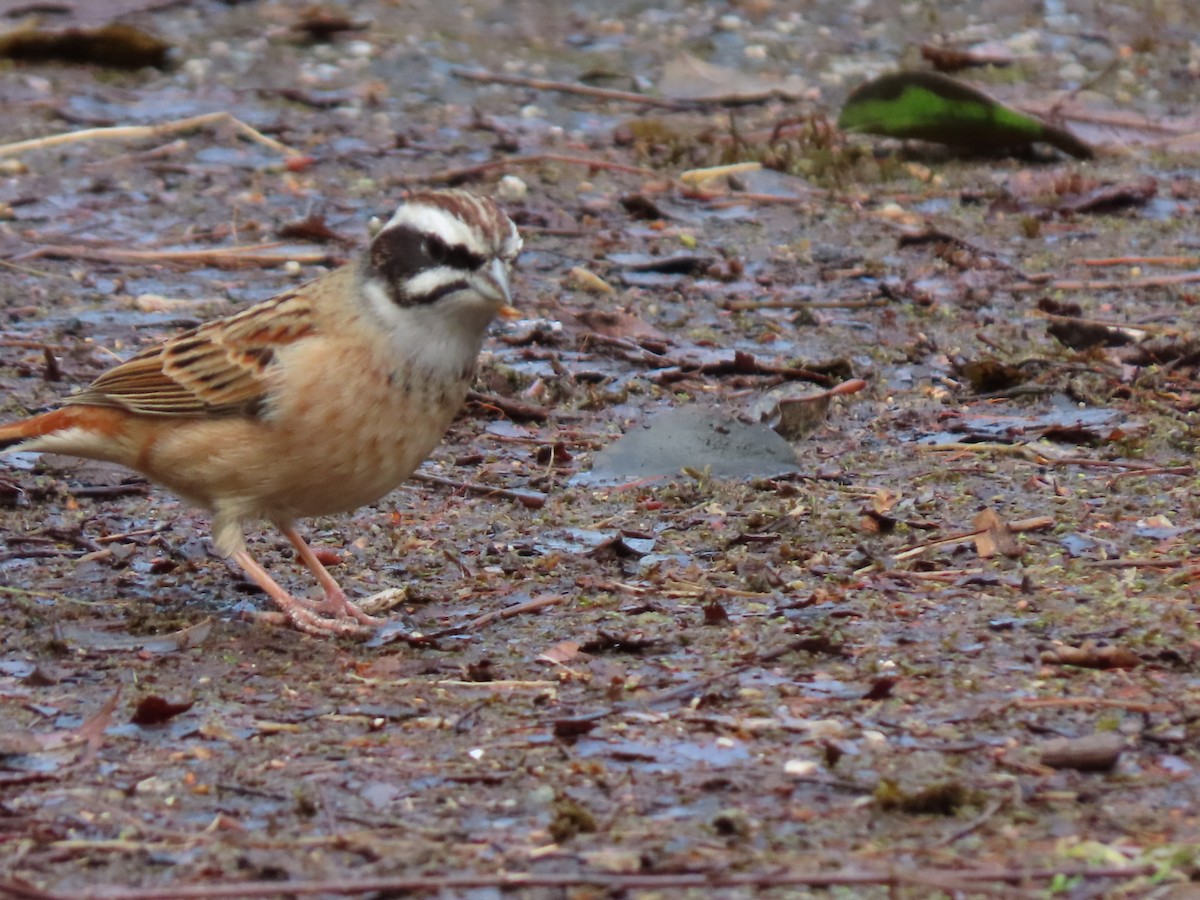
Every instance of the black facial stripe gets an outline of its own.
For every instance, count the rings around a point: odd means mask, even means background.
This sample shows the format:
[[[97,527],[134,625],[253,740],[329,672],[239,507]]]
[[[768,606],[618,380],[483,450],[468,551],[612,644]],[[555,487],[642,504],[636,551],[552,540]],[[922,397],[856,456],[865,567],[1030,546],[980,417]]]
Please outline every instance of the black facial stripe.
[[[436,302],[444,296],[469,287],[468,280],[462,279],[440,285],[432,292],[409,298],[411,302],[419,303],[423,305],[430,305]]]
[[[424,236],[421,232],[408,226],[401,225],[383,231],[373,241],[368,256],[369,270],[390,286],[398,286],[419,272],[434,264],[425,250]]]
[[[462,245],[449,245],[437,235],[426,235],[426,249],[431,260],[450,267],[465,270],[474,270],[483,266],[486,258]]]
[[[447,244],[440,236],[420,231],[408,225],[396,225],[381,232],[372,243],[366,261],[368,275],[382,281],[393,301],[400,305],[432,303],[441,297],[467,286],[467,282],[461,279],[438,287],[430,295],[411,296],[405,287],[415,275],[436,268],[469,272],[481,268],[486,262],[486,258],[464,246]]]
[[[447,264],[451,267],[467,271],[471,271],[481,268],[487,260],[481,255],[476,253],[461,245],[450,246],[447,258]]]

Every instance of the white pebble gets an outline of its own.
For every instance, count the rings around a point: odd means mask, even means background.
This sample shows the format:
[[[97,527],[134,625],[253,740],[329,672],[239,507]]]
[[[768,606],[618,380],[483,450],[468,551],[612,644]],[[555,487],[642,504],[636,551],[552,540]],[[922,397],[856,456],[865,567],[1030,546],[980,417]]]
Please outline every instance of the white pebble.
[[[522,179],[514,175],[509,174],[502,177],[498,183],[496,193],[498,199],[506,204],[524,200],[528,193],[528,186]]]

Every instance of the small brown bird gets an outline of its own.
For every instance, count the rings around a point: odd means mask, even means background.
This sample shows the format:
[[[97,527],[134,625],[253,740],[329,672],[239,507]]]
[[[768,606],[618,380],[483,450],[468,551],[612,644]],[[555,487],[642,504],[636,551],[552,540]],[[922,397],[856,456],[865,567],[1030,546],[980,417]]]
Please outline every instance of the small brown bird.
[[[509,275],[522,243],[515,226],[493,201],[459,190],[417,193],[402,204],[357,262],[228,317],[212,321],[142,352],[98,377],[87,389],[67,399],[63,408],[0,427],[0,449],[50,452],[118,463],[135,470],[212,513],[216,551],[233,559],[269,595],[296,628],[312,634],[361,634],[381,622],[350,601],[295,528],[299,518],[345,512],[376,501],[408,478],[438,443],[465,397],[486,330],[495,313],[510,303]],[[246,522],[266,518],[285,535],[326,593],[316,602],[289,595],[247,551],[243,531]]]

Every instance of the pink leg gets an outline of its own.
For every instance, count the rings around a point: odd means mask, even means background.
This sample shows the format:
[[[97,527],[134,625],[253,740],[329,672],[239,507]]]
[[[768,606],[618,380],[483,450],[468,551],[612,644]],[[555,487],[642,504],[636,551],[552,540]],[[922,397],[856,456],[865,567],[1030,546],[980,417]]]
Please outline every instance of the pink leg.
[[[280,526],[281,531],[293,546],[303,562],[316,578],[326,595],[325,600],[312,608],[316,611],[335,620],[349,618],[366,625],[381,625],[387,620],[369,615],[347,598],[344,592],[313,552],[294,526]]]
[[[320,615],[292,596],[277,583],[270,575],[246,550],[242,549],[234,552],[231,557],[239,564],[249,577],[265,591],[281,610],[284,617],[298,630],[317,636],[327,636],[331,634],[363,636],[368,633],[359,623],[348,617],[329,617]]]

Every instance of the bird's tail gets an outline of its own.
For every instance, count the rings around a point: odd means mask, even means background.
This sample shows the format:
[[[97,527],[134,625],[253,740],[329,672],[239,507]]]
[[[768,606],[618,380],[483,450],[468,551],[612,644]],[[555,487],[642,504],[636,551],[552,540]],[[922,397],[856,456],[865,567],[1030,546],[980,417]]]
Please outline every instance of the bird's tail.
[[[111,410],[80,405],[66,407],[0,426],[0,451],[15,448],[34,450],[45,450],[58,449],[53,445],[64,445],[60,452],[71,453],[72,435],[111,433],[117,424]]]

